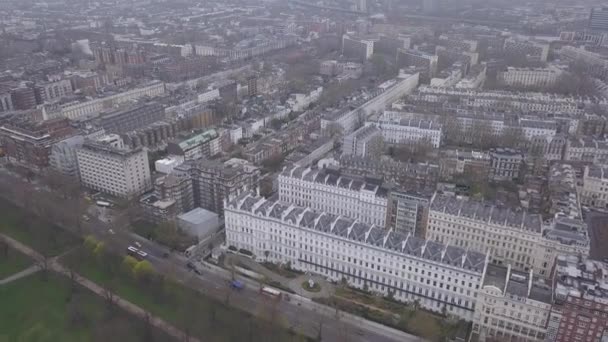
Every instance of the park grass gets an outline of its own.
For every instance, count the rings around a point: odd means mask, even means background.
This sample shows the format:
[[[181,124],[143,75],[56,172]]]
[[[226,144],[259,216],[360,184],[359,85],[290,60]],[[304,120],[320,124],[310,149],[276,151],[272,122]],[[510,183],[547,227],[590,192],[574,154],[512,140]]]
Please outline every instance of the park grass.
[[[139,281],[123,271],[113,275],[106,264],[119,265],[121,259],[117,256],[109,256],[113,261],[104,260],[102,263],[83,248],[76,250],[64,256],[65,264],[72,265],[78,273],[98,284],[110,288],[119,296],[146,310],[194,336],[204,341],[266,341],[270,338],[275,341],[305,341],[304,337],[291,335],[288,330],[270,322],[263,321],[254,317],[250,314],[229,306],[224,303],[211,298],[171,280],[164,278],[161,293],[146,282]]]
[[[33,262],[27,257],[21,253],[12,248],[8,248],[6,257],[0,255],[0,280],[12,275],[25,269]]]
[[[72,302],[77,302],[79,317],[78,324],[72,321],[73,314],[69,308],[73,305],[70,300],[70,284],[68,278],[51,273],[45,278],[39,273],[15,281],[0,287],[0,341],[60,341],[64,342],[101,341],[113,336],[116,340],[131,341],[143,340],[144,335],[144,326],[142,321],[120,310],[115,313],[113,318],[107,315],[107,306],[104,300],[86,289],[79,286],[73,295]],[[158,331],[153,331],[153,341],[166,341],[171,340],[168,336]]]
[[[0,198],[0,232],[49,256],[57,256],[67,251],[71,248],[78,245],[80,240],[77,236],[41,218],[34,215],[15,205],[4,198]]]

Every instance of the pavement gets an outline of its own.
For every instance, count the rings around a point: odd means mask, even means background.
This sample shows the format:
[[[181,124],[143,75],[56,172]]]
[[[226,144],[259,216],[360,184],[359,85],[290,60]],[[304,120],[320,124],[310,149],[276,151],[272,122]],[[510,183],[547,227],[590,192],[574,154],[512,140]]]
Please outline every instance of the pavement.
[[[202,275],[198,275],[186,268],[188,259],[180,253],[169,253],[168,257],[163,257],[170,250],[133,233],[127,228],[115,225],[109,225],[93,217],[87,222],[82,222],[81,228],[76,228],[70,224],[63,224],[64,228],[71,230],[80,235],[90,234],[105,242],[106,247],[114,252],[124,254],[127,247],[137,241],[142,245],[141,249],[148,253],[147,258],[158,271],[203,294],[223,301],[228,299],[229,304],[257,316],[261,314],[260,309],[272,305],[280,317],[285,319],[285,323],[300,332],[312,337],[317,337],[320,329],[323,341],[373,342],[410,341],[422,341],[420,338],[380,324],[343,312],[338,312],[334,309],[311,301],[307,298],[297,295],[290,295],[292,301],[281,301],[277,304],[269,302],[268,297],[259,293],[259,284],[246,278],[242,279],[248,286],[241,291],[233,291],[228,285],[231,278],[230,272],[208,264]],[[65,209],[72,207],[71,201],[60,198],[52,192],[34,190],[34,185],[0,169],[0,195],[22,206],[25,198],[21,193],[29,191],[35,191],[37,197],[50,196],[45,202],[51,207],[51,211],[57,215],[66,215],[55,219],[60,224],[64,222],[73,222],[74,213]],[[123,222],[123,220],[114,220],[114,222]],[[115,216],[122,215],[115,212]]]
[[[4,285],[22,278],[28,276],[37,272],[41,269],[39,265],[33,265],[23,270],[5,278],[1,280],[0,281],[0,285]]]

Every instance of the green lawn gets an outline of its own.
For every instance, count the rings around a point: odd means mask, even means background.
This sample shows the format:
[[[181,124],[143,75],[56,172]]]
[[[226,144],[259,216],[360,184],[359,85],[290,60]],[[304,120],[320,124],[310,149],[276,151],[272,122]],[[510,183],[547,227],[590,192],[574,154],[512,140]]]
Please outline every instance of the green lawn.
[[[32,214],[27,212],[4,199],[0,198],[0,217],[3,217],[0,221],[0,232],[1,232],[33,248],[42,253],[46,253],[50,256],[55,256],[60,254],[79,244],[80,239],[76,236]]]
[[[118,341],[141,341],[145,340],[162,341],[172,340],[167,336],[158,331],[145,328],[144,322],[117,309],[110,315],[105,301],[82,287],[76,287],[75,292],[71,295],[69,279],[52,273],[45,279],[39,273],[15,281],[0,287],[0,342],[17,341],[30,341],[49,342],[60,341],[64,342],[101,341],[113,340]]]
[[[110,257],[114,261],[108,261],[108,256],[102,263],[93,257],[84,249],[75,251],[65,256],[66,263],[73,265],[79,273],[97,283],[112,287],[117,294],[127,300],[174,324],[183,330],[205,341],[278,341],[305,341],[300,336],[290,336],[287,330],[276,325],[255,318],[249,314],[228,306],[221,302],[212,299],[170,280],[164,279],[160,282],[154,281],[138,281],[123,271],[112,271],[112,264],[116,265],[114,269],[120,269],[121,259],[115,256]],[[152,283],[159,283],[163,285],[156,286]]]
[[[13,274],[23,270],[29,266],[32,262],[29,258],[17,251],[11,248],[6,248],[7,255],[2,255],[2,250],[0,250],[0,279],[3,279]]]

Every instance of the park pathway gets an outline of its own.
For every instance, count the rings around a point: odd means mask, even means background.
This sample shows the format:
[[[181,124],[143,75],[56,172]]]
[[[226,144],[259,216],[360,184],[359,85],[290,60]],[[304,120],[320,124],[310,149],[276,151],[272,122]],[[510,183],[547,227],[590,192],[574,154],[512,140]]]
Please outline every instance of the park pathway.
[[[30,275],[37,272],[41,269],[39,265],[33,265],[23,270],[5,278],[1,280],[0,281],[0,285],[4,285]]]
[[[116,305],[127,312],[150,322],[151,325],[162,330],[179,341],[183,341],[187,335],[179,329],[167,322],[136,305],[114,294],[113,299]],[[44,262],[44,257],[34,250],[18,241],[10,237],[0,233],[0,236],[13,248],[37,261],[39,270]],[[108,293],[106,289],[101,286],[76,273],[75,279],[80,285],[90,290],[100,296],[106,298]],[[48,268],[63,275],[70,276],[70,271],[58,262],[57,258],[52,258],[47,260]],[[188,337],[187,342],[200,342],[197,338]]]

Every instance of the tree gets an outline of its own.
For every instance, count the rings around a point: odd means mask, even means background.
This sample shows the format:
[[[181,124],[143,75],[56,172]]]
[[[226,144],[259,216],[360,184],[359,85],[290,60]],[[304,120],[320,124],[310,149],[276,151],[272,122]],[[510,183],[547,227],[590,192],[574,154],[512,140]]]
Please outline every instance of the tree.
[[[115,310],[117,299],[114,292],[114,281],[112,278],[111,280],[107,282],[103,288],[103,296],[106,302],[106,304],[107,310],[109,315],[112,316]]]
[[[270,123],[271,127],[276,130],[278,130],[282,127],[283,123],[282,120],[281,120],[277,118],[273,118]]]
[[[137,263],[133,268],[133,274],[136,279],[141,281],[145,281],[150,279],[154,272],[154,269],[150,262],[146,261],[147,260],[142,260]]]
[[[128,255],[123,258],[122,266],[125,273],[129,274],[133,274],[135,267],[138,263],[137,259],[129,255]]]
[[[343,127],[339,124],[335,122],[331,122],[326,128],[327,135],[331,138],[336,139],[340,139],[343,135]]]
[[[99,242],[97,240],[94,236],[90,235],[88,235],[85,239],[83,245],[84,243],[85,248],[91,253],[93,253]]]

